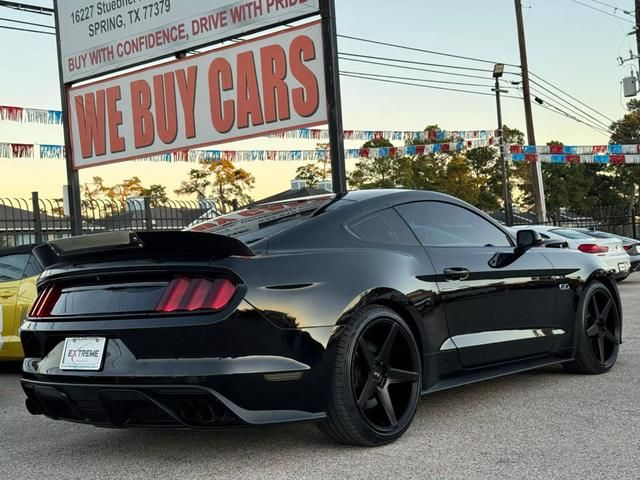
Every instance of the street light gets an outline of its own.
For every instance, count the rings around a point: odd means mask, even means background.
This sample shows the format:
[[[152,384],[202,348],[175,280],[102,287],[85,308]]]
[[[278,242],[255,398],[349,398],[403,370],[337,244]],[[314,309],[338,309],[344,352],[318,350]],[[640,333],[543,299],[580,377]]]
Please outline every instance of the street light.
[[[503,129],[500,94],[509,92],[500,88],[499,81],[504,72],[504,64],[499,63],[494,65],[493,74],[495,81],[495,87],[491,90],[496,93],[497,117],[498,123],[498,145],[500,153],[500,157],[502,173],[503,189],[503,199],[505,215],[505,219],[507,226],[513,225],[512,216],[511,197],[510,190],[507,163],[504,144]]]

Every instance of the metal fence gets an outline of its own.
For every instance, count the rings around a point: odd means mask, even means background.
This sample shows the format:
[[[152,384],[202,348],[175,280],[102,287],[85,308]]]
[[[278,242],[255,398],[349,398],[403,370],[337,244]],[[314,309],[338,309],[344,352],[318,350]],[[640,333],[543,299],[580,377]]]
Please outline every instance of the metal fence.
[[[215,204],[212,200],[189,201],[153,201],[148,198],[139,197],[124,201],[96,200],[82,202],[83,232],[88,233],[122,230],[181,230],[192,224],[217,216]],[[62,200],[41,199],[35,192],[31,199],[9,198],[0,198],[0,248],[5,248],[71,236],[71,225]]]
[[[572,228],[590,228],[615,234],[633,238],[637,238],[638,233],[636,212],[635,208],[623,207],[600,207],[592,210],[587,213],[581,213],[569,212],[565,210],[558,210],[547,213],[548,221],[541,224],[545,225]],[[525,215],[514,215],[515,219],[515,225],[540,224],[533,219],[533,215],[523,214]]]
[[[149,198],[139,197],[124,201],[96,200],[82,202],[83,229],[84,233],[92,233],[121,230],[181,230],[193,224],[213,218],[217,215],[214,200],[186,201],[153,201]],[[71,225],[62,200],[41,199],[35,192],[30,199],[10,198],[0,198],[0,248],[5,248],[71,236]],[[637,238],[637,220],[635,208],[602,207],[581,214],[560,210],[548,212],[549,220],[543,224],[561,227],[575,227],[592,228],[630,237]],[[523,225],[537,223],[533,214],[515,213],[515,225]],[[501,213],[495,213],[494,218],[501,220]]]

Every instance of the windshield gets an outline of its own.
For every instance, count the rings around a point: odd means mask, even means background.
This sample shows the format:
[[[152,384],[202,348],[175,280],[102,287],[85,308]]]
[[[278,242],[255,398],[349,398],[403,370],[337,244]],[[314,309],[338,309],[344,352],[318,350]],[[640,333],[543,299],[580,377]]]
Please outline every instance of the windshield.
[[[568,229],[561,229],[559,228],[551,230],[550,231],[560,236],[570,239],[585,239],[594,238],[574,230]]]

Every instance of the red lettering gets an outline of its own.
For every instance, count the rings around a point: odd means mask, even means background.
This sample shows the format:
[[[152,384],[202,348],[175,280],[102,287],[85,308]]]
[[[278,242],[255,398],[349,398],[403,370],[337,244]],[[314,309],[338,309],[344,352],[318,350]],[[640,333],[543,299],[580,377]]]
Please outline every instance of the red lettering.
[[[177,136],[178,129],[177,122],[176,94],[175,89],[175,77],[173,72],[168,72],[163,75],[156,75],[153,78],[156,124],[156,130],[161,141],[166,144],[170,144],[174,142]]]
[[[283,48],[279,44],[261,48],[262,83],[263,87],[265,121],[269,124],[278,120],[287,120],[290,118],[289,102],[289,93],[287,85],[285,81],[287,74],[287,65],[286,54]]]
[[[121,90],[119,86],[114,86],[106,90],[107,100],[107,111],[109,134],[110,151],[113,153],[121,152],[125,150],[125,139],[119,135],[119,126],[123,124],[122,113],[118,108],[117,104],[121,97]]]
[[[134,133],[134,142],[136,148],[141,148],[149,146],[154,143],[154,133],[153,116],[150,111],[152,102],[151,93],[151,89],[148,83],[144,80],[138,80],[131,83],[131,88],[132,114]]]
[[[105,90],[98,90],[97,92],[75,97],[75,106],[77,118],[82,157],[87,158],[94,156],[101,156],[106,154],[105,108]]]
[[[294,76],[303,86],[292,90],[292,103],[296,112],[303,117],[309,117],[313,115],[319,107],[319,88],[316,76],[304,63],[316,59],[316,53],[314,43],[310,37],[302,35],[295,38],[290,45],[290,56],[291,70]]]
[[[251,118],[253,127],[264,124],[260,95],[254,58],[252,50],[238,54],[237,58],[238,78],[237,95],[238,103],[237,107],[238,113],[237,127],[241,129],[249,127],[249,115]]]
[[[214,128],[221,133],[228,133],[232,128],[235,121],[235,105],[233,100],[222,100],[222,92],[226,91],[233,90],[233,75],[231,66],[224,58],[217,58],[210,64],[208,79],[209,77],[210,105],[211,117]]]
[[[187,70],[181,69],[176,72],[176,77],[184,114],[185,126],[185,134],[186,138],[193,138],[196,136],[195,115],[196,84],[197,76],[197,66],[193,65],[188,68]]]

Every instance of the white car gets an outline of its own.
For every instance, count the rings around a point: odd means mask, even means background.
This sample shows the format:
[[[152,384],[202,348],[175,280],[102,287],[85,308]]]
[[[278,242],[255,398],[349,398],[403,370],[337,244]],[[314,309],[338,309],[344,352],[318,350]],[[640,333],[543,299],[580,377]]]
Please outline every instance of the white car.
[[[622,279],[627,277],[630,271],[631,266],[629,256],[624,249],[621,239],[615,238],[595,238],[572,229],[552,226],[526,225],[512,227],[515,231],[520,230],[528,229],[538,231],[544,240],[557,240],[566,242],[569,248],[581,251],[582,253],[599,256],[606,268],[613,273],[616,279]]]

